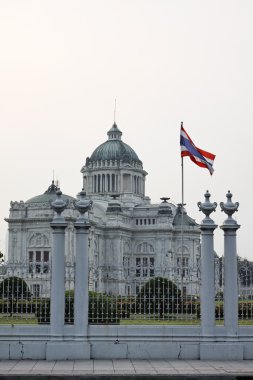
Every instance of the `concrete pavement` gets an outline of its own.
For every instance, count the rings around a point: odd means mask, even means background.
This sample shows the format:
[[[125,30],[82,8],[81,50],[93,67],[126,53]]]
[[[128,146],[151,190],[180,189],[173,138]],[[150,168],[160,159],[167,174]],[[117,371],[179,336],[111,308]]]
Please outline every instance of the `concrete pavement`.
[[[0,379],[12,379],[16,378],[31,379],[39,377],[42,379],[62,378],[67,379],[75,377],[88,379],[89,378],[97,379],[102,377],[105,379],[113,378],[114,380],[118,377],[127,379],[136,377],[144,379],[151,376],[168,378],[169,375],[182,379],[189,376],[192,378],[205,376],[206,379],[215,377],[221,379],[229,377],[234,379],[238,376],[249,377],[253,377],[253,360],[237,361],[211,361],[189,360],[151,360],[78,360],[60,361],[28,360],[0,360]]]

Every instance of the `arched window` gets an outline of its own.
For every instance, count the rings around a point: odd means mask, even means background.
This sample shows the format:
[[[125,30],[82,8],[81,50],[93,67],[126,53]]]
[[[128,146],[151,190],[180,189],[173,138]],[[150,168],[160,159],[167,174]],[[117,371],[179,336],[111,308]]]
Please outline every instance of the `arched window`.
[[[136,252],[139,253],[145,253],[143,254],[150,253],[154,253],[154,249],[153,245],[149,244],[151,243],[144,242],[139,244],[138,244],[136,248]]]
[[[49,245],[49,241],[48,237],[44,234],[38,233],[34,233],[30,238],[28,242],[28,246],[31,247],[48,247]]]

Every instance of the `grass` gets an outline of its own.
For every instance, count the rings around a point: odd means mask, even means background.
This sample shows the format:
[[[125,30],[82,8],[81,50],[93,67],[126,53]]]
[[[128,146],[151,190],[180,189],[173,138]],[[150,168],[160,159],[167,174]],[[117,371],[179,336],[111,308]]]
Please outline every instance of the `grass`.
[[[29,324],[35,325],[33,324],[38,324],[38,321],[36,317],[32,314],[30,315],[20,315],[10,316],[4,315],[0,316],[0,325],[2,324],[6,325],[9,324],[9,325],[20,324],[24,325],[25,324]]]
[[[150,319],[137,318],[133,319],[129,319],[121,320],[119,325],[160,325],[193,326],[200,326],[201,322],[199,319],[171,320],[158,320]],[[20,317],[0,317],[0,325],[34,325],[38,324],[37,318],[32,318],[28,317],[24,318]],[[239,326],[253,326],[253,320],[239,320]],[[224,320],[217,320],[215,324],[219,326],[224,324]]]
[[[138,319],[130,319],[128,320],[122,320],[120,321],[120,325],[198,325],[200,324],[200,320],[158,320]]]

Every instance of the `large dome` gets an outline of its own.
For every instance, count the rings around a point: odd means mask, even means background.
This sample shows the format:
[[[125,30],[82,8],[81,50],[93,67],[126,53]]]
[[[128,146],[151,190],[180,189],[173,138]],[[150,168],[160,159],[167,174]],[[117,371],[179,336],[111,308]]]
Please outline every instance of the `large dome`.
[[[52,181],[52,183],[44,193],[42,194],[31,198],[25,202],[26,204],[37,203],[49,203],[50,201],[54,201],[56,198],[56,192],[58,189],[58,188],[54,183],[54,181]],[[72,197],[64,194],[62,194],[62,199],[70,201],[76,199]]]
[[[112,127],[108,132],[108,140],[102,144],[97,147],[89,159],[89,162],[94,162],[103,160],[104,161],[122,161],[122,163],[130,163],[135,162],[142,163],[133,149],[128,145],[122,141],[121,142],[121,138],[122,132],[118,128],[115,122]]]

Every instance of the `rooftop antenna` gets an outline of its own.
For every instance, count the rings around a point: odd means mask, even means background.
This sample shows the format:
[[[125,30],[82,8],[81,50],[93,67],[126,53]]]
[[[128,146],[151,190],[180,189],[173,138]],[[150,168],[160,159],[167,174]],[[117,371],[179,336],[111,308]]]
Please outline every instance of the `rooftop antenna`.
[[[116,99],[115,97],[114,111],[114,124],[117,124],[115,123],[116,115]]]
[[[54,168],[53,170],[53,184],[54,182]]]

